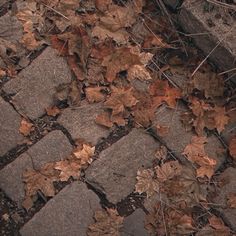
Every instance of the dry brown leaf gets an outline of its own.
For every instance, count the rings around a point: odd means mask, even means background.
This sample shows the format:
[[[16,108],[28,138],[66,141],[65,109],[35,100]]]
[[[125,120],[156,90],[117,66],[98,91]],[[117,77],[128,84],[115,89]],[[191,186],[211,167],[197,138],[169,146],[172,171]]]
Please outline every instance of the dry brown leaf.
[[[140,194],[145,192],[147,195],[147,197],[151,197],[154,194],[159,191],[159,183],[154,178],[154,173],[151,169],[147,169],[145,170],[138,170],[136,180],[137,178],[137,182],[135,186],[135,191],[139,193]]]
[[[158,48],[171,48],[171,46],[164,42],[164,41],[160,36],[152,34],[153,35],[148,36],[145,40],[143,46],[145,48],[149,49],[154,47],[155,45]]]
[[[54,163],[49,163],[44,165],[41,169],[37,171],[35,170],[26,170],[23,174],[23,178],[22,176],[23,181],[25,184],[25,199],[23,205],[28,208],[27,210],[32,206],[33,202],[32,198],[36,195],[39,190],[46,196],[47,196],[51,197],[55,195],[55,191],[54,187],[53,182],[58,180],[58,175],[56,171],[54,169]]]
[[[193,163],[196,163],[199,167],[197,170],[197,177],[202,177],[206,176],[210,179],[214,173],[216,164],[217,164],[216,160],[209,158],[206,153],[204,148],[204,144],[205,144],[207,140],[206,137],[203,137],[193,136],[191,140],[191,143],[186,146],[184,150],[183,154],[187,156],[188,160],[189,160]]]
[[[117,211],[118,210],[106,208],[108,209],[104,210],[100,210],[96,211],[94,217],[95,223],[89,225],[88,228],[87,235],[90,236],[105,236],[103,235],[112,236],[119,236],[120,234],[120,228],[122,227],[123,221],[124,218],[120,216],[119,215]]]
[[[117,73],[121,72],[119,71],[124,71],[130,68],[131,66],[139,64],[141,65],[140,58],[140,56],[136,54],[131,53],[131,49],[127,47],[123,47],[113,51],[111,54],[103,58],[102,66],[106,67],[107,69],[106,76],[106,80],[107,78],[108,82],[113,82],[111,81],[115,80]]]
[[[180,165],[178,161],[169,161],[160,166],[157,166],[155,169],[158,180],[158,181],[163,182],[167,180],[177,176],[181,174],[182,170],[182,166]]]
[[[129,35],[124,29],[120,29],[114,32],[111,31],[107,29],[102,25],[97,25],[99,26],[95,26],[92,31],[92,35],[93,37],[97,37],[100,41],[104,41],[109,38],[113,39],[118,44],[126,44],[128,42],[129,36]]]
[[[156,81],[152,83],[149,89],[150,94],[153,96],[154,103],[157,107],[158,106],[162,104],[162,102],[166,102],[171,108],[175,108],[177,99],[181,98],[181,93],[179,89],[173,88],[169,86],[168,81],[158,80],[156,80]]]
[[[112,110],[112,115],[118,115],[119,113],[123,113],[125,110],[125,108],[130,108],[134,106],[138,101],[137,100],[134,96],[132,90],[132,88],[117,88],[113,86],[111,95],[104,104],[105,108],[113,109]]]
[[[34,129],[33,124],[29,121],[23,118],[20,125],[19,132],[23,134],[24,136],[28,136],[33,129]]]
[[[220,235],[225,236],[229,236],[230,234],[230,229],[226,226],[225,225],[222,220],[222,219],[217,217],[213,215],[214,216],[210,216],[212,217],[208,219],[209,223],[210,226],[214,229],[215,229],[216,232],[214,233],[220,233],[215,235],[217,235],[222,236]]]
[[[103,126],[110,128],[113,126],[113,123],[110,119],[110,113],[108,112],[104,112],[98,115],[97,116],[95,120],[96,123]]]
[[[215,73],[211,72],[207,72],[203,73],[204,72],[197,71],[194,76],[193,79],[193,87],[199,90],[204,92],[206,98],[212,97],[211,98],[223,96],[224,88],[224,79]]]
[[[158,160],[165,160],[168,154],[168,151],[166,147],[162,145],[161,145],[159,149],[156,151],[155,156],[155,158],[156,156]]]
[[[89,102],[91,103],[104,101],[106,96],[102,91],[105,87],[88,87],[85,89],[86,95],[86,96]]]
[[[230,140],[229,147],[229,151],[231,156],[235,159],[236,159],[236,137],[234,137]]]
[[[152,80],[152,78],[146,68],[142,65],[134,65],[128,69],[128,75],[127,79],[129,80],[138,79],[142,81],[148,80]]]
[[[73,151],[73,155],[78,159],[80,160],[81,165],[90,164],[92,163],[92,158],[94,154],[95,150],[95,146],[93,147],[87,144],[83,144],[82,149],[80,148]]]
[[[51,107],[46,108],[47,115],[55,117],[56,116],[59,114],[60,114],[60,109],[55,106]]]
[[[168,134],[169,130],[170,127],[166,126],[164,126],[156,125],[156,127],[158,135],[160,135],[162,137],[166,136]]]
[[[172,208],[173,207],[166,206],[163,204],[157,203],[154,207],[151,213],[147,215],[146,220],[146,226],[145,226],[151,235],[165,236],[167,231],[169,236],[170,235],[191,235],[196,230],[193,225],[193,221],[192,217],[186,214],[181,210],[175,210],[176,206]]]
[[[236,208],[236,193],[230,193],[229,195],[228,193],[227,200],[228,198],[227,203],[228,207],[232,208]]]
[[[55,163],[55,169],[60,171],[59,178],[62,181],[66,181],[71,177],[73,177],[75,179],[79,179],[80,175],[81,168],[81,164],[79,160],[77,160],[74,158],[70,157],[70,158]]]

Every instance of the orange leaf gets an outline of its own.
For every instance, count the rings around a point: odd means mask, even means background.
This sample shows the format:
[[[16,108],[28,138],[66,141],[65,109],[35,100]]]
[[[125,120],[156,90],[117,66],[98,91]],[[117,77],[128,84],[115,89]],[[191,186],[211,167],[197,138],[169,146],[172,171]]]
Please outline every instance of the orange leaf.
[[[33,124],[25,119],[23,118],[21,122],[19,130],[21,134],[22,133],[24,136],[28,136],[33,129]]]
[[[60,109],[55,106],[53,107],[46,108],[47,115],[55,117],[56,116],[60,113]]]
[[[230,142],[229,145],[229,149],[230,155],[234,158],[236,158],[236,137],[233,137]]]
[[[102,93],[102,89],[106,88],[104,87],[89,87],[85,89],[86,95],[87,98],[90,103],[96,102],[100,102],[104,100],[105,99],[105,95],[106,94]]]
[[[68,64],[70,68],[73,72],[78,80],[82,81],[84,80],[84,76],[82,71],[77,62],[76,56],[74,55],[70,56],[68,56],[67,59]]]
[[[100,125],[110,128],[113,126],[113,122],[111,122],[110,118],[110,114],[108,112],[104,112],[100,114],[99,114],[96,118],[95,122]]]

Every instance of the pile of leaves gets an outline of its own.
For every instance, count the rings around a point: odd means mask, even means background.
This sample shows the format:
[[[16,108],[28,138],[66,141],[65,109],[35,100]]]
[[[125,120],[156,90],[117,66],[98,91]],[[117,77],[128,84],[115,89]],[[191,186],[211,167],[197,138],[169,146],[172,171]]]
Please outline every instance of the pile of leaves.
[[[199,236],[207,232],[211,235],[229,235],[229,230],[220,219],[214,216],[208,217],[208,222],[203,226],[197,226],[192,215],[194,207],[199,206],[209,212],[207,201],[207,187],[215,173],[216,161],[206,154],[204,146],[207,141],[207,133],[212,131],[220,134],[228,124],[235,122],[235,101],[230,90],[226,90],[222,75],[217,74],[206,62],[195,72],[195,68],[200,64],[202,58],[198,56],[196,50],[188,46],[183,47],[178,35],[168,21],[168,17],[156,14],[157,6],[155,1],[135,0],[114,1],[110,0],[26,0],[17,5],[16,16],[23,29],[20,42],[1,41],[0,55],[2,59],[0,66],[0,79],[5,76],[14,77],[20,69],[29,64],[29,59],[26,55],[32,54],[42,49],[46,45],[53,47],[68,63],[74,76],[72,83],[58,88],[55,96],[58,101],[66,101],[69,106],[79,106],[83,99],[88,103],[99,103],[103,105],[100,113],[96,118],[96,123],[109,129],[120,126],[124,126],[131,122],[134,127],[152,128],[156,110],[164,104],[175,110],[178,102],[184,102],[187,109],[182,115],[182,121],[185,127],[195,132],[191,142],[184,150],[183,154],[188,161],[188,165],[166,157],[167,152],[163,146],[157,153],[157,164],[150,169],[138,171],[136,189],[137,193],[146,193],[148,198],[157,195],[161,198],[154,206],[147,219],[147,227],[151,233],[178,235],[184,235],[196,232]],[[39,191],[46,196],[53,196],[56,192],[54,183],[58,181],[67,181],[71,178],[78,179],[82,170],[90,164],[95,150],[89,144],[84,144],[79,148],[75,149],[67,159],[54,163],[48,163],[37,170],[27,170],[22,177],[25,183],[26,197],[24,203],[26,210],[31,207]],[[123,222],[114,210],[108,210],[95,213],[95,224],[90,226],[88,235],[118,235],[118,229]],[[19,132],[28,137],[34,128],[31,122],[23,118]],[[232,158],[236,159],[236,138],[232,138],[229,145],[229,152]],[[45,108],[47,115],[56,117],[60,112],[60,107]],[[155,127],[159,133],[168,133],[168,127]],[[183,87],[175,77],[187,78]],[[189,55],[187,60],[184,55],[185,50]]]

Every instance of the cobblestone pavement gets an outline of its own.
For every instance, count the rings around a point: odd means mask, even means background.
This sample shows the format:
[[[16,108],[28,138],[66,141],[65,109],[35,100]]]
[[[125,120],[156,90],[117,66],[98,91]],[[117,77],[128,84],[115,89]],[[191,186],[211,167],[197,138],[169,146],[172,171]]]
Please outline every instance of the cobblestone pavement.
[[[144,219],[148,209],[134,193],[137,171],[143,169],[151,167],[157,150],[161,145],[165,145],[171,155],[185,162],[185,158],[182,155],[184,149],[194,135],[192,131],[186,131],[181,121],[180,113],[186,109],[184,104],[180,102],[175,110],[169,108],[164,105],[157,109],[155,121],[160,125],[169,127],[169,133],[161,138],[156,131],[135,128],[128,125],[124,128],[118,128],[110,133],[108,130],[96,124],[94,120],[100,109],[100,103],[92,104],[85,103],[78,107],[66,107],[57,117],[49,117],[45,109],[55,105],[55,97],[58,87],[65,84],[69,84],[72,80],[71,72],[65,60],[57,54],[55,50],[49,46],[19,73],[17,78],[5,82],[1,88],[0,107],[0,183],[1,193],[9,203],[8,209],[15,209],[9,215],[12,225],[20,226],[19,233],[23,236],[67,236],[85,236],[88,225],[93,222],[94,211],[98,210],[105,206],[117,206],[121,211],[127,206],[125,219],[121,232],[122,236],[134,235],[139,236],[149,235],[144,227]],[[24,185],[22,181],[22,173],[29,168],[37,169],[47,163],[63,160],[69,156],[78,139],[91,144],[96,147],[96,159],[86,170],[81,180],[69,181],[65,185],[59,186],[58,191],[54,197],[46,200],[42,195],[39,204],[29,213],[29,218],[22,217],[22,201],[24,197]],[[221,138],[213,134],[207,138],[206,152],[213,158],[219,160],[215,170],[220,170],[226,159],[226,151],[218,152],[225,149],[220,139],[223,138],[227,142],[233,135],[232,127],[228,126],[223,132]],[[232,181],[225,185],[224,189],[212,204],[222,205],[219,210],[226,222],[235,230],[236,214],[236,209],[227,209],[224,202],[225,196],[233,190],[236,192],[236,182]],[[23,117],[31,120],[35,128],[27,140],[19,131]],[[236,175],[236,168],[230,167],[216,178],[226,179]],[[6,232],[1,231],[0,235],[5,235]],[[2,17],[8,17],[7,13]]]
[[[86,235],[86,228],[93,220],[93,210],[101,208],[100,202],[104,200],[98,192],[106,196],[106,200],[112,204],[117,204],[133,193],[138,169],[150,167],[155,158],[154,153],[164,143],[174,155],[183,160],[182,153],[185,146],[189,143],[193,133],[186,131],[180,121],[180,115],[178,111],[182,111],[186,108],[180,103],[174,112],[165,106],[160,107],[156,114],[156,118],[163,126],[173,124],[169,129],[168,135],[161,138],[157,133],[151,134],[141,129],[134,128],[116,138],[115,142],[99,153],[98,159],[94,161],[86,171],[84,181],[75,182],[71,183],[64,188],[54,197],[46,203],[44,207],[29,220],[20,230],[21,235]],[[4,93],[12,96],[10,100],[0,99],[0,118],[1,122],[0,129],[0,153],[3,159],[12,151],[24,143],[26,139],[19,132],[20,123],[23,117],[29,117],[34,123],[40,117],[46,117],[45,108],[53,105],[53,96],[57,86],[71,81],[71,74],[65,62],[49,46],[33,62],[20,73],[19,78],[5,83],[2,89]],[[96,146],[105,141],[109,135],[107,129],[102,128],[94,122],[94,118],[99,110],[99,105],[85,104],[77,108],[66,108],[55,122],[55,128],[43,133],[43,136],[34,143],[27,144],[27,150],[20,154],[15,153],[14,158],[0,170],[0,187],[10,199],[16,202],[20,209],[24,193],[24,186],[21,178],[23,171],[29,168],[38,168],[48,162],[62,160],[69,155],[73,147],[73,143],[78,137]],[[126,218],[121,235],[129,235],[129,231],[138,235],[147,235],[142,219],[145,212],[134,207],[134,213]],[[225,159],[225,153],[217,154],[218,148],[223,148],[219,139],[215,135],[208,137],[209,141],[206,148],[213,158],[219,158],[221,163],[215,168],[220,168]],[[228,211],[222,211],[226,220],[232,223],[236,220],[235,209]],[[222,194],[226,194],[229,189],[236,188],[235,182],[230,182],[230,186],[225,186],[226,190]],[[235,169],[226,170],[221,177],[232,174]],[[231,133],[226,130],[223,134],[226,140]],[[219,203],[224,196],[219,196],[214,202]],[[89,190],[87,184],[91,186],[93,190]]]

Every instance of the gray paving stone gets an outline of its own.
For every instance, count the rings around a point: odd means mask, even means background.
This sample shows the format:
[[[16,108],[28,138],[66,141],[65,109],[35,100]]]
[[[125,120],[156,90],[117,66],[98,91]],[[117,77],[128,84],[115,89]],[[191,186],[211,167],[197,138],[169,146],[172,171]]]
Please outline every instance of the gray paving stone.
[[[95,193],[90,190],[89,191],[84,183],[75,182],[67,186],[53,198],[28,222],[24,225],[20,231],[22,236],[69,236],[86,236],[87,227],[93,222],[94,211],[100,209],[99,199]]]
[[[101,138],[106,137],[107,137],[109,133],[108,129],[101,126],[95,123],[95,119],[98,114],[102,112],[102,108],[101,104],[87,104],[79,107],[65,109],[60,117],[59,116],[58,122],[67,129],[72,136],[73,139],[83,139],[87,142],[91,143],[92,145],[96,145]]]
[[[222,131],[221,136],[222,138],[223,136],[224,142],[225,140],[227,145],[228,145],[231,139],[236,136],[236,123],[232,123],[228,124],[225,128],[226,129]]]
[[[128,195],[133,191],[135,187],[137,171],[144,168],[148,168],[152,166],[152,162],[155,158],[155,152],[159,147],[159,143],[155,141],[152,137],[147,134],[145,134],[143,130],[134,129],[127,135],[105,150],[101,152],[99,158],[90,165],[86,172],[86,181],[92,185],[97,189],[105,194],[108,200],[113,203],[117,203]]]
[[[145,226],[145,217],[146,215],[142,209],[137,209],[129,216],[124,219],[123,228],[122,226],[121,232],[121,236],[148,236],[148,233],[144,226]]]
[[[187,110],[179,101],[175,109],[171,109],[164,105],[157,110],[154,125],[161,125],[159,126],[169,127],[168,133],[164,136],[161,136],[157,131],[157,134],[160,138],[166,145],[178,158],[184,162],[186,162],[184,157],[182,155],[184,149],[187,145],[191,143],[192,136],[197,135],[192,131],[186,131],[186,130],[181,121],[181,114]],[[218,169],[225,160],[226,156],[225,151],[223,146],[216,136],[212,135],[207,138],[207,142],[205,146],[205,151],[209,156],[217,161],[216,169]]]
[[[8,13],[1,17],[0,18],[0,38],[11,42],[14,43],[15,43],[19,42],[23,35],[23,29],[22,25],[15,16],[11,15],[11,12],[8,12]],[[4,0],[3,1],[1,0],[0,3],[0,7],[4,5],[4,4],[8,2]]]
[[[217,188],[216,189],[214,196],[213,203],[217,204],[216,205],[212,205],[212,207],[216,207],[223,214],[225,219],[229,223],[232,228],[232,229],[236,231],[236,208],[229,208],[227,205],[227,197],[228,197],[230,193],[232,193],[236,194],[236,177],[235,179],[236,173],[236,169],[232,167],[231,167],[227,169],[217,178],[217,183],[221,183],[221,185]]]
[[[51,106],[53,103],[53,96],[55,93],[55,88],[61,84],[65,83],[69,83],[71,80],[71,73],[69,68],[67,64],[63,58],[58,56],[56,51],[49,47],[44,50],[42,54],[35,59],[32,63],[18,74],[19,78],[14,79],[9,81],[2,89],[7,93],[13,95],[13,102],[16,108],[19,112],[24,114],[28,116],[29,118],[34,119],[44,114],[46,108]]]
[[[4,155],[6,152],[15,147],[21,142],[23,141],[23,137],[19,132],[20,125],[21,119],[20,115],[11,107],[11,105],[6,102],[0,97],[0,156]]]
[[[210,56],[211,60],[219,66],[224,70],[231,69],[235,67],[236,48],[236,27],[233,27],[236,25],[236,21],[230,17],[228,13],[224,16],[222,11],[217,10],[216,6],[210,10],[206,12],[206,3],[202,0],[188,0],[184,2],[181,8],[179,19],[181,25],[185,31],[192,34],[199,34],[195,36],[193,38],[198,46],[207,56],[212,49],[216,46],[218,42],[224,39],[214,52]],[[220,12],[220,17],[217,18],[216,15]],[[228,23],[225,23],[225,19],[227,19]]]
[[[47,135],[41,140],[33,146],[27,151],[18,157],[12,162],[5,167],[0,171],[0,188],[2,188],[11,199],[15,201],[20,205],[24,197],[24,185],[21,178],[24,170],[28,169],[37,168],[41,167],[44,164],[49,162],[58,161],[63,159],[67,157],[72,151],[72,147],[64,134],[60,131],[53,131]]]

